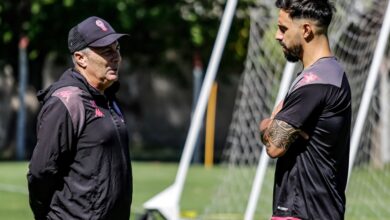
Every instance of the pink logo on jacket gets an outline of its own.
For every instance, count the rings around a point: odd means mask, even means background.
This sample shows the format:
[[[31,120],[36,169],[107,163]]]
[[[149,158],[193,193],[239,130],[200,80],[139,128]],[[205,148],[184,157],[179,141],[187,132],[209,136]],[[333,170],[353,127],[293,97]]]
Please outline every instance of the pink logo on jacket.
[[[71,91],[59,91],[61,92],[57,92],[56,94],[61,97],[64,98],[65,102],[67,102],[68,104],[69,100],[69,99],[72,93]]]
[[[97,106],[94,100],[89,101],[91,102],[91,104],[95,109],[95,117],[104,117],[104,113],[102,112],[101,111]]]

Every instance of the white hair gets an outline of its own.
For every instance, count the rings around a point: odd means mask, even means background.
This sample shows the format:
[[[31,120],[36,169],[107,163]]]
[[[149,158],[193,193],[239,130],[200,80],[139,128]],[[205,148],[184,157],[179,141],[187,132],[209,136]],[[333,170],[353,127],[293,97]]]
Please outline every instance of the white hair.
[[[89,47],[85,47],[87,48],[84,48],[80,50],[76,51],[71,55],[72,61],[75,67],[76,65],[77,67],[77,65],[74,54],[76,52],[80,52],[86,54],[88,54],[90,52],[90,48]]]

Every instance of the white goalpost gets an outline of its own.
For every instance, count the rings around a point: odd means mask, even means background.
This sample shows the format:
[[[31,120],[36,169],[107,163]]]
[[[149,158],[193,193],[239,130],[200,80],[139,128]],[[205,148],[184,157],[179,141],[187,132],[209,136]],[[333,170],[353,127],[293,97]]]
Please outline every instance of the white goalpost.
[[[367,116],[371,101],[377,82],[378,76],[380,72],[380,66],[382,62],[388,42],[390,29],[390,4],[388,4],[384,19],[380,33],[376,49],[373,58],[372,62],[365,87],[357,116],[356,121],[354,125],[351,140],[349,166],[349,177],[351,174],[353,166],[356,156],[359,145],[360,138],[362,134],[364,125],[366,121]]]
[[[193,154],[196,141],[203,119],[208,99],[217,71],[225,44],[227,36],[229,32],[234,12],[237,4],[237,0],[228,0],[225,11],[223,15],[220,27],[207,70],[204,81],[201,88],[198,101],[196,105],[186,141],[176,177],[175,182],[169,187],[149,200],[144,204],[144,208],[148,211],[158,211],[165,218],[171,220],[176,220],[180,219],[179,214],[179,203],[181,195],[183,191],[184,184],[189,165]]]
[[[254,217],[254,215],[259,196],[261,192],[261,187],[263,184],[265,175],[269,160],[270,159],[265,150],[264,145],[263,147],[258,165],[252,186],[251,192],[249,198],[248,204],[244,216],[244,220],[252,220]],[[295,66],[295,64],[291,63],[287,63],[283,73],[283,77],[280,84],[280,88],[276,99],[275,106],[280,102],[287,93],[290,84],[292,80]]]
[[[390,6],[388,0],[334,0],[337,11],[331,24],[329,36],[332,50],[345,69],[351,85],[352,94],[353,132],[351,136],[350,167],[350,177],[348,182],[346,219],[390,219],[390,211],[387,207],[390,202],[390,148],[389,134],[390,128],[390,81],[389,76],[390,70],[389,41],[390,21]],[[262,118],[268,117],[273,108],[288,90],[293,75],[299,71],[300,65],[286,63],[280,46],[274,38],[277,18],[277,10],[274,6],[274,0],[258,0],[249,10],[251,23],[245,69],[241,77],[230,127],[220,166],[226,171],[213,198],[199,218],[207,220],[268,219],[271,215],[273,180],[275,160],[271,160],[265,153],[259,137],[258,124]],[[148,211],[157,211],[170,220],[179,220],[179,204],[196,139],[205,110],[212,83],[215,77],[237,3],[237,0],[228,0],[203,84],[188,134],[175,181],[171,186],[145,203],[144,208]]]

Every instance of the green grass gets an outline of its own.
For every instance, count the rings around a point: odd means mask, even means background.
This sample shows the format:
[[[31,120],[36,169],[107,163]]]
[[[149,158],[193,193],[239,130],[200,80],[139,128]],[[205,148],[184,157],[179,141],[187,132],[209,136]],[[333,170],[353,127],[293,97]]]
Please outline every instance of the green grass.
[[[147,163],[133,162],[133,172],[134,186],[132,211],[136,213],[142,213],[143,211],[142,204],[172,184],[176,176],[177,168],[177,164],[167,163]],[[217,166],[211,169],[207,169],[199,165],[190,167],[183,192],[180,207],[183,212],[196,213],[202,212],[205,207],[205,205],[210,203],[211,196],[214,192],[220,178],[223,172],[223,170]]]
[[[365,165],[354,169],[351,175],[351,177],[347,192],[347,209],[346,213],[347,219],[362,219],[366,220],[385,219],[390,219],[390,212],[389,208],[390,202],[390,165],[381,169],[375,168],[369,165]]]
[[[33,219],[32,213],[29,208],[28,200],[27,185],[26,175],[27,171],[27,163],[14,163],[9,162],[5,163],[0,163],[0,219],[15,220],[29,219]]]
[[[0,219],[9,220],[21,220],[34,219],[29,207],[28,198],[26,176],[28,165],[26,162],[0,162]],[[134,181],[133,190],[132,220],[137,218],[135,216],[143,213],[142,204],[173,183],[177,170],[177,164],[169,163],[149,163],[133,162],[133,177]],[[202,166],[191,166],[188,173],[188,178],[183,193],[181,203],[181,210],[185,213],[198,213],[202,212],[206,204],[210,203],[210,199],[215,189],[222,174],[222,169],[215,167],[211,169],[206,169]]]
[[[390,204],[390,166],[383,169],[371,169],[368,167],[360,167],[352,172],[350,184],[347,193],[347,205],[346,220],[365,220],[390,219],[390,211],[388,207]],[[0,162],[0,220],[23,220],[34,219],[29,207],[26,178],[28,162]],[[133,162],[133,170],[134,186],[132,212],[131,220],[136,220],[138,215],[143,214],[142,204],[173,183],[177,170],[177,164],[171,163]],[[206,170],[203,166],[197,165],[195,166],[190,166],[183,193],[180,203],[181,212],[189,219],[191,215],[195,216],[202,213],[206,207],[210,206],[212,197],[215,193],[220,181],[227,170],[218,166]],[[262,188],[262,193],[256,214],[256,220],[267,219],[271,208],[271,204],[270,197],[272,193],[272,184],[267,184]],[[230,219],[239,220],[244,218],[236,213],[228,213],[224,216],[218,216],[222,220]],[[273,168],[271,165],[266,174],[266,179],[272,178],[273,172]],[[227,196],[239,197],[238,193],[233,190]],[[251,186],[245,185],[243,188],[249,192]],[[241,169],[240,174],[247,171]],[[229,170],[230,174],[237,171]],[[230,180],[236,182],[238,178]],[[225,196],[220,202],[223,204]],[[251,168],[249,172],[254,172]],[[246,204],[242,204],[244,208]]]

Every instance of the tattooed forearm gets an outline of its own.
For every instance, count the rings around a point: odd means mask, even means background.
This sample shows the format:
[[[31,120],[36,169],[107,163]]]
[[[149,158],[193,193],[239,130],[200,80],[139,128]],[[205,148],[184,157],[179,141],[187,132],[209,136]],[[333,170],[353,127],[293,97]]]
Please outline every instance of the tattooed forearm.
[[[286,151],[289,148],[290,144],[296,140],[300,134],[300,130],[293,127],[287,123],[283,121],[277,120],[273,120],[267,130],[266,135],[266,137],[268,143],[266,145],[268,148],[271,144],[278,148],[281,148]]]

